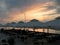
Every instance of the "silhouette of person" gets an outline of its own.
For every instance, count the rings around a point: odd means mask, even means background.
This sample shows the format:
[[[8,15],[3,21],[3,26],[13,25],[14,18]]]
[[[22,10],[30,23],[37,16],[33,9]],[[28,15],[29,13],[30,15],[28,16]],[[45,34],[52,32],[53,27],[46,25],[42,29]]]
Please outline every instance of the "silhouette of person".
[[[3,32],[4,28],[1,28],[1,32]]]
[[[9,45],[14,45],[15,42],[14,37],[13,39],[12,37],[8,39],[8,41]]]
[[[2,43],[6,43],[6,40],[2,40]]]

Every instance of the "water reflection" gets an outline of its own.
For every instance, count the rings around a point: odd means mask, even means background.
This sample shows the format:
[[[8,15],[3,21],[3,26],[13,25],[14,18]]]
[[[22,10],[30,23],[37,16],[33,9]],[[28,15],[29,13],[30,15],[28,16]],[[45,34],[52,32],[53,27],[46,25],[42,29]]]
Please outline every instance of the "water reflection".
[[[48,29],[44,29],[41,28],[39,29],[35,29],[36,32],[43,32],[43,29],[45,31],[44,32],[48,33],[47,32]],[[50,33],[58,33],[59,35],[60,31],[51,29],[49,29],[49,34]],[[33,31],[33,29],[31,28],[16,28],[15,26],[14,30],[15,29],[19,30],[18,29],[24,30],[23,29],[31,31]],[[7,30],[9,29],[13,29],[14,28],[12,27],[0,27],[0,29],[3,28]]]

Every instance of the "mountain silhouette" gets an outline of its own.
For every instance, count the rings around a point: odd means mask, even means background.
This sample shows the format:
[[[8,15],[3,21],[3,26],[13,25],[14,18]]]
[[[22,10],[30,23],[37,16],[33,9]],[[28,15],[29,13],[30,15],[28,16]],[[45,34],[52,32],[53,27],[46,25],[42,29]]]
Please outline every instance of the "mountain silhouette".
[[[26,27],[31,28],[29,27],[34,28],[32,27],[38,28],[42,27],[43,28],[48,28],[48,27],[52,29],[60,30],[60,17],[56,17],[55,19],[44,23],[39,21],[40,20],[33,19],[28,22],[24,23],[26,22],[21,21],[17,22],[18,23],[14,22],[8,23],[4,25],[5,26],[10,27]],[[0,24],[0,26],[3,26],[2,24]]]
[[[48,22],[46,22],[46,25],[51,27],[53,29],[60,30],[60,17],[57,17],[57,18]]]

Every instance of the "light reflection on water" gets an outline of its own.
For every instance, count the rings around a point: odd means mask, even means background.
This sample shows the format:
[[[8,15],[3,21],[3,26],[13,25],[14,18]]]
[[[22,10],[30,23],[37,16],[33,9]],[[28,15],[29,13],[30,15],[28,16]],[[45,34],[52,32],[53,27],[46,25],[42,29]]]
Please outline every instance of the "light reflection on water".
[[[51,29],[49,29],[49,33],[56,33],[60,34],[60,31]],[[22,29],[28,30],[29,29],[29,31],[33,31],[33,29],[32,28],[14,28],[16,29],[20,29],[24,30]],[[0,27],[0,29],[3,28],[7,30],[9,29],[13,29],[13,27]],[[36,32],[43,32],[43,31],[42,27],[41,29],[35,29]],[[44,29],[44,32],[48,33],[47,32],[48,29]]]

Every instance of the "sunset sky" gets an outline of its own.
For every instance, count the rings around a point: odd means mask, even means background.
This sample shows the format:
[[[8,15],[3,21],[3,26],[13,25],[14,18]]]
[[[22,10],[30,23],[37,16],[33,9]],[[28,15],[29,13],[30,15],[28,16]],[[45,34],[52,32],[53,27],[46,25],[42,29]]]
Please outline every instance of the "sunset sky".
[[[25,21],[25,18],[26,16],[26,21],[33,20],[31,19],[36,19],[42,21],[43,22],[47,21],[52,20],[57,17],[60,16],[60,0],[0,0],[0,23],[4,23],[13,22],[21,21]],[[25,17],[23,16],[25,15]]]

